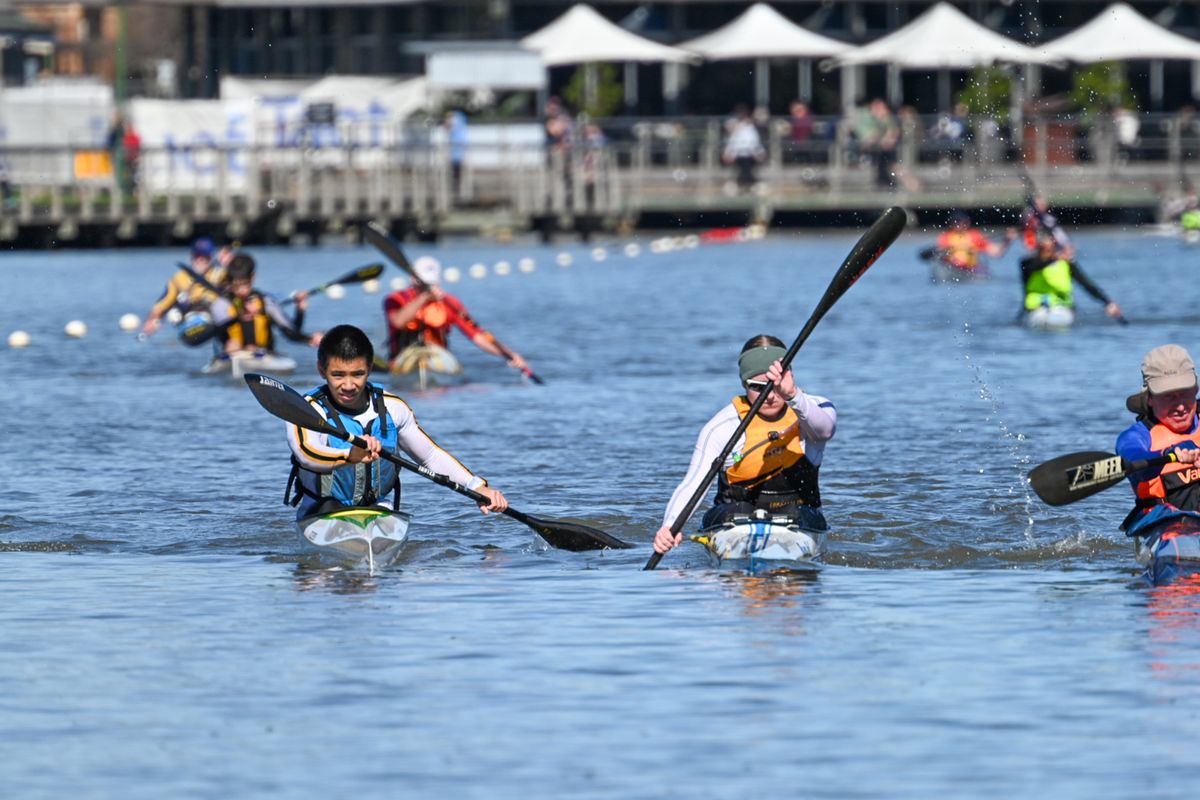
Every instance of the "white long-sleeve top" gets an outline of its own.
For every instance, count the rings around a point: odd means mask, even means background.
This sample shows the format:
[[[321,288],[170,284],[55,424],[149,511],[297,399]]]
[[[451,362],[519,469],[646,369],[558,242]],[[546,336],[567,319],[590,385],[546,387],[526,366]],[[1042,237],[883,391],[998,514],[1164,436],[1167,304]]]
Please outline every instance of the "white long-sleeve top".
[[[672,495],[665,511],[663,525],[670,526],[699,486],[702,479],[738,426],[741,420],[733,404],[729,403],[716,413],[703,427],[698,437],[687,473]],[[821,465],[825,443],[835,434],[837,419],[836,409],[828,399],[798,390],[788,404],[796,413],[800,423],[805,451],[804,457],[815,466]],[[743,433],[725,460],[723,470],[733,467],[733,453],[739,452],[745,447],[745,433]]]
[[[384,405],[396,428],[398,446],[414,460],[436,473],[443,474],[467,488],[474,489],[487,483],[484,479],[474,474],[432,440],[419,425],[412,410],[399,396],[384,391]],[[292,424],[286,424],[289,447],[302,468],[321,473],[330,473],[336,468],[348,464],[349,449],[337,439],[322,433],[313,432]],[[352,417],[367,430],[377,416],[373,404],[369,403],[367,408]],[[324,418],[329,419],[321,403],[310,399],[310,403]]]

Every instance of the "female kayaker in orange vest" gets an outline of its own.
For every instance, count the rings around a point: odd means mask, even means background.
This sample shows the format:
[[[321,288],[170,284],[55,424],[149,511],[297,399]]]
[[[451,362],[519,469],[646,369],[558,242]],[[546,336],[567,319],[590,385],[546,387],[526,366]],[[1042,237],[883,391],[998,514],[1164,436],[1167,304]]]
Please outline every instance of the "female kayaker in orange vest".
[[[1127,399],[1127,406],[1138,415],[1138,420],[1118,436],[1116,450],[1122,458],[1131,461],[1145,460],[1172,453],[1176,460],[1163,466],[1147,469],[1129,476],[1136,497],[1137,509],[1143,512],[1154,506],[1165,503],[1183,510],[1200,511],[1200,421],[1197,416],[1197,379],[1194,362],[1185,348],[1169,343],[1148,352],[1142,361],[1143,391]]]
[[[704,475],[769,380],[776,384],[719,472],[715,505],[703,516],[702,528],[714,527],[735,516],[749,514],[760,508],[771,514],[788,516],[811,528],[825,529],[817,478],[825,444],[835,433],[837,418],[835,407],[824,397],[808,394],[796,386],[791,371],[783,372],[780,363],[787,350],[782,342],[773,336],[759,335],[745,343],[738,360],[739,375],[745,391],[714,415],[700,432],[687,474],[671,496],[662,525],[654,538],[654,549],[662,554],[681,543],[683,534],[672,534],[670,527],[703,480]]]
[[[951,216],[951,228],[940,234],[935,244],[935,250],[940,253],[941,260],[951,267],[968,272],[985,269],[983,256],[994,258],[1003,257],[1017,233],[1015,228],[1008,228],[1003,244],[992,242],[979,229],[972,226],[971,218],[964,212],[958,211]]]

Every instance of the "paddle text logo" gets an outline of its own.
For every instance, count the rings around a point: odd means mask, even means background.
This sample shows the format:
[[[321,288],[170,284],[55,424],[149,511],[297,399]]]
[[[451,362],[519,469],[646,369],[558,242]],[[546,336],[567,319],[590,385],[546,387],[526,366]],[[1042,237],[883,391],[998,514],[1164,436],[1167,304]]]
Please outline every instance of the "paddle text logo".
[[[259,375],[259,380],[260,384],[282,391],[286,389],[282,383],[278,381],[263,375]]]
[[[1124,473],[1122,460],[1118,455],[1113,457],[1081,466],[1067,472],[1070,476],[1069,488],[1073,491],[1109,482],[1115,477],[1119,477]]]

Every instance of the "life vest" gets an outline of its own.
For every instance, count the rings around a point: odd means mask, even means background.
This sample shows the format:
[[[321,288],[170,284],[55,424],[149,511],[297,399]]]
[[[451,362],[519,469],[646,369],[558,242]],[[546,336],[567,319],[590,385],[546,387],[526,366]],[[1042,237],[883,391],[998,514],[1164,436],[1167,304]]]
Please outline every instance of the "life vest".
[[[1134,487],[1138,508],[1145,508],[1164,502],[1183,509],[1200,509],[1200,465],[1180,463],[1167,463],[1155,477],[1137,483]],[[1184,442],[1192,442],[1200,447],[1200,426],[1192,426],[1198,429],[1190,433],[1179,434],[1173,432],[1165,425],[1152,419],[1140,418],[1141,422],[1150,429],[1150,450],[1158,452]]]
[[[1072,307],[1072,283],[1070,262],[1060,258],[1045,265],[1032,273],[1026,283],[1025,310],[1031,310],[1044,306],[1061,306]]]
[[[937,247],[944,251],[944,260],[949,264],[959,269],[971,270],[977,267],[980,260],[980,255],[974,239],[970,232],[953,230],[942,233],[937,239]]]
[[[772,510],[798,505],[819,506],[818,467],[804,457],[805,450],[799,417],[791,407],[787,407],[778,420],[767,420],[756,414],[746,428],[743,449],[733,455],[733,464],[719,474],[716,503],[749,502],[760,508]],[[750,408],[750,403],[740,395],[732,400],[739,417],[744,419]]]
[[[443,347],[447,346],[452,310],[443,300],[435,300],[423,306],[417,313],[415,317],[407,322],[402,329],[396,331],[393,337],[393,349],[395,353],[412,344],[431,344]]]
[[[285,502],[296,507],[304,497],[313,498],[315,507],[328,502],[349,506],[375,505],[390,492],[393,496],[393,508],[398,508],[400,501],[400,482],[397,468],[392,462],[382,459],[369,464],[347,464],[334,468],[331,473],[319,473],[305,468],[292,456],[292,469],[285,492]],[[378,438],[384,451],[394,451],[398,445],[398,431],[386,408],[383,389],[375,384],[368,384],[369,402],[376,415],[365,427],[351,415],[343,413],[332,403],[327,386],[322,386],[306,394],[323,408],[330,423],[351,435],[369,435]],[[351,443],[330,437],[328,444],[331,448],[350,449]]]
[[[230,300],[235,316],[225,327],[226,340],[234,343],[237,349],[260,349],[274,351],[274,337],[271,318],[266,311],[266,301],[262,294],[255,289],[245,298],[234,298]]]
[[[1180,225],[1184,231],[1200,230],[1200,210],[1193,209],[1182,212],[1180,219]]]

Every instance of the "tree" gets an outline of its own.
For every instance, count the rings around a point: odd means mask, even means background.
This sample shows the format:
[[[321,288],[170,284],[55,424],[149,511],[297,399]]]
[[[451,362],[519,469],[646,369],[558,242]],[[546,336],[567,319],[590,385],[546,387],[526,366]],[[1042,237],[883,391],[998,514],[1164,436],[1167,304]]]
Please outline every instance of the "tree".
[[[623,86],[618,79],[617,68],[611,64],[583,64],[576,69],[562,93],[564,98],[570,106],[594,119],[609,117],[620,108],[624,94]],[[593,77],[589,87],[589,71]]]

